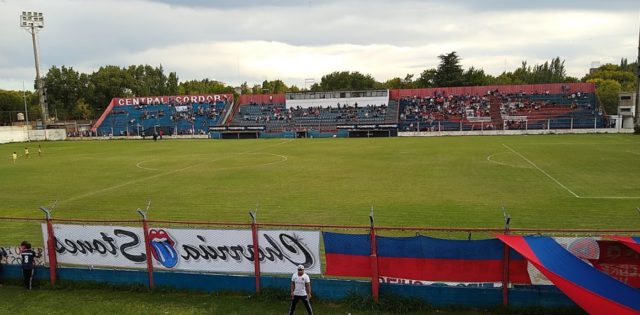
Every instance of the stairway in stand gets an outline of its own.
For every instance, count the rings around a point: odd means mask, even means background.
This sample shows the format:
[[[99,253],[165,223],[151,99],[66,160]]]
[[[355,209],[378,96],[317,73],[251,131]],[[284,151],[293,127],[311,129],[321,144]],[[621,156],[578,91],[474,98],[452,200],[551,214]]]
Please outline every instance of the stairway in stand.
[[[495,130],[502,130],[504,125],[500,109],[501,107],[501,103],[500,99],[499,99],[493,95],[489,95],[488,97],[490,106],[490,116],[492,120],[492,122],[495,128]]]

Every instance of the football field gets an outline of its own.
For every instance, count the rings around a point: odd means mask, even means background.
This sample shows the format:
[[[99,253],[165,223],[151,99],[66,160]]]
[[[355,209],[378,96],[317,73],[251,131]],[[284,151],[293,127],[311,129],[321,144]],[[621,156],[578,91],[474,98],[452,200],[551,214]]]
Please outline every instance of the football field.
[[[640,206],[640,137],[631,135],[549,135],[541,136],[404,138],[340,139],[291,139],[247,140],[77,141],[4,144],[0,146],[5,160],[0,165],[0,216],[43,217],[39,207],[57,202],[53,218],[106,219],[139,219],[136,208],[143,208],[151,201],[149,219],[249,222],[248,210],[258,209],[258,222],[278,223],[367,225],[370,208],[374,206],[377,225],[393,226],[482,227],[501,227],[503,205],[511,215],[513,227],[544,228],[613,228],[640,229],[640,214],[634,209]],[[1,222],[0,231],[12,241],[38,235],[37,228],[28,233],[9,222]],[[15,165],[10,156],[14,150],[20,155]],[[23,155],[25,145],[32,151],[28,159]],[[43,154],[38,158],[37,145],[42,145]]]

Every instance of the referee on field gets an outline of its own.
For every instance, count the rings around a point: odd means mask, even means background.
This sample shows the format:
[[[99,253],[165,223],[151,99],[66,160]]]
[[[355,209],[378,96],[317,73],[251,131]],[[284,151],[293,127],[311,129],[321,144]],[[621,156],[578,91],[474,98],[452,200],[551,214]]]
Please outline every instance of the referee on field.
[[[289,314],[292,315],[294,314],[298,301],[302,301],[303,305],[304,305],[308,314],[312,315],[313,313],[310,303],[310,300],[312,296],[311,291],[310,279],[308,275],[304,273],[304,265],[298,265],[297,273],[292,274],[291,289],[291,304]]]

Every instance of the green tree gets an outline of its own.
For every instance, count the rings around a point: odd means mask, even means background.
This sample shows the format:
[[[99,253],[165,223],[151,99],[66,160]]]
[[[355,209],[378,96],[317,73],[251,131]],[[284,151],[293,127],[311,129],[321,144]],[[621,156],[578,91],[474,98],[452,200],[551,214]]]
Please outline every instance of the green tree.
[[[463,70],[460,64],[460,58],[455,51],[446,54],[437,56],[441,60],[439,64],[434,78],[434,82],[435,86],[440,87],[444,87],[463,86]]]
[[[634,72],[638,63],[629,64],[625,58],[622,58],[620,65],[608,64],[603,65],[594,70],[582,78],[582,82],[594,82],[596,85],[596,92],[605,110],[609,114],[617,114],[618,94],[623,91],[630,92],[635,91],[638,83],[637,78]]]
[[[345,71],[339,72],[337,71],[323,76],[319,85],[312,85],[311,90],[317,91],[348,90],[361,90],[378,88],[382,86],[370,75],[366,73],[366,75],[356,71],[354,72]]]
[[[435,79],[437,71],[436,69],[425,69],[421,74],[419,78],[415,81],[415,86],[419,88],[425,88],[434,87],[436,86]]]
[[[170,72],[168,77],[167,80],[167,88],[166,86],[167,91],[166,94],[169,95],[177,95],[179,90],[178,85],[179,87],[179,80],[177,75],[176,72]]]
[[[617,81],[621,86],[622,91],[634,91],[637,83],[637,78],[633,71],[630,71],[628,66],[622,67],[611,64],[607,64],[598,68],[594,71],[586,75],[582,80],[586,82],[593,79],[597,79],[612,80]]]
[[[17,120],[17,112],[24,112],[24,102],[22,92],[17,91],[5,90],[0,90],[0,125],[7,125]]]
[[[242,83],[240,87],[241,89],[241,93],[239,94],[249,94],[251,91],[249,87],[247,82],[246,81]]]
[[[296,93],[301,91],[302,90],[298,87],[299,86],[293,85],[289,87],[287,92]]]
[[[140,96],[149,96],[164,95],[168,94],[168,79],[161,64],[159,67],[153,67],[149,65],[131,65],[126,70],[128,76],[126,77],[130,80],[128,83],[128,88],[132,91],[133,95]],[[177,76],[176,78],[176,84],[177,82]]]
[[[463,84],[461,85],[468,86],[480,86],[492,84],[496,79],[491,76],[486,74],[483,69],[477,69],[471,66],[468,70],[464,71],[462,76]]]
[[[88,95],[87,100],[94,108],[102,110],[108,105],[112,98],[121,97],[129,97],[133,96],[133,90],[131,87],[130,82],[132,81],[131,76],[125,69],[112,65],[111,65],[101,67],[89,76],[89,84],[87,94]]]
[[[261,94],[262,92],[262,86],[258,84],[254,84],[251,89],[251,94]]]
[[[618,95],[621,91],[621,86],[619,82],[614,80],[608,79],[599,79],[597,78],[588,80],[587,82],[595,83],[596,87],[596,93],[604,108],[607,114],[617,114],[618,100]]]
[[[406,74],[404,78],[396,77],[388,80],[382,83],[382,87],[389,89],[406,89],[415,88],[415,84],[413,81],[413,74]]]
[[[275,94],[284,93],[288,91],[288,87],[286,85],[282,80],[278,79],[277,80],[269,81],[265,80],[263,81],[261,89],[262,89],[261,93],[264,94]]]
[[[86,103],[84,99],[80,98],[76,102],[73,109],[72,116],[77,119],[87,120],[95,118],[94,117],[94,110],[90,105]]]
[[[44,77],[43,80],[45,84],[46,92],[46,97],[50,113],[55,113],[59,119],[71,119],[76,118],[72,114],[75,103],[81,98],[86,96],[88,81],[88,76],[80,73],[71,67],[62,66],[59,68],[53,65]]]
[[[576,78],[569,77],[566,75],[565,60],[561,60],[560,57],[555,57],[550,61],[546,61],[542,64],[538,64],[533,66],[528,65],[527,61],[522,61],[521,66],[511,73],[502,73],[507,75],[497,80],[498,81],[510,81],[514,83],[507,83],[510,84],[531,84],[554,83],[577,82]],[[510,76],[510,80],[506,79]]]
[[[201,80],[192,80],[179,83],[178,94],[182,95],[203,94],[209,94],[226,93],[231,94],[235,92],[232,86],[228,86],[221,82],[214,80],[205,79]]]

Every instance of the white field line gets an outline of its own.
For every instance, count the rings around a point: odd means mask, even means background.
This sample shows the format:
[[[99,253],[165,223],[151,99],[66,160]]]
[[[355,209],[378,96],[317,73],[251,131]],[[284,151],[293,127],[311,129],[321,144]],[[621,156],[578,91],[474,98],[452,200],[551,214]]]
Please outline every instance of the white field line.
[[[534,163],[521,154],[510,147],[504,144],[502,144],[503,146],[520,157],[531,165],[557,184],[564,189],[577,198],[581,197],[567,187],[552,176],[539,167]]]
[[[604,196],[586,197],[581,196],[577,198],[584,199],[640,199],[640,197],[634,196]]]
[[[567,191],[572,195],[577,198],[582,199],[640,199],[640,197],[634,196],[629,197],[625,196],[597,196],[587,197],[578,195],[559,181],[539,167],[523,155],[503,143],[502,145],[506,148],[519,156],[550,179],[552,180],[561,187]]]
[[[159,169],[149,168],[148,168],[141,166],[141,164],[146,162],[153,161],[151,160],[147,160],[145,161],[141,161],[136,164],[136,167],[141,169],[153,171],[157,171]]]
[[[181,168],[136,179],[122,183],[116,185],[93,191],[87,192],[87,193],[71,197],[67,199],[60,201],[58,204],[74,201],[119,188],[132,184],[176,173],[198,166],[202,165],[206,163],[210,163],[229,158],[235,155],[235,154],[228,156],[202,162]],[[239,153],[240,154],[248,154],[271,147],[272,146],[268,146],[262,148],[254,149]],[[288,159],[286,156],[277,155],[284,158],[283,160],[264,164],[267,165],[284,162]],[[282,142],[272,145],[273,146],[279,145],[291,142],[292,140]]]
[[[488,156],[487,156],[486,160],[492,163],[494,163],[500,165],[512,167],[517,168],[531,168],[529,167],[518,166],[506,163],[493,160],[492,157],[499,155],[511,153],[509,152],[498,152],[500,153],[495,153]]]

